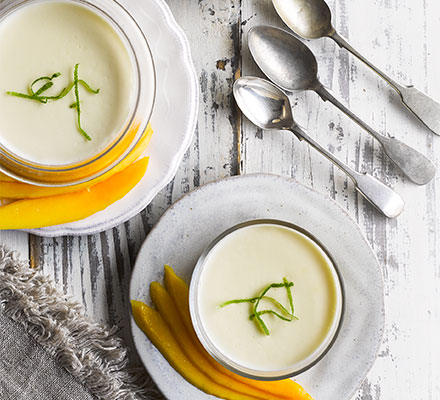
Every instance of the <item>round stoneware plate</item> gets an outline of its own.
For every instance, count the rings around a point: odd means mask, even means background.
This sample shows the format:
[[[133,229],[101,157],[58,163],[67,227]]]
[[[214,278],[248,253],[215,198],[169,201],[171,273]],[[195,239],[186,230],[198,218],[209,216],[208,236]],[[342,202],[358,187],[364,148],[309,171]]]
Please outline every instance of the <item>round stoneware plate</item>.
[[[169,263],[188,283],[198,258],[206,246],[223,231],[239,223],[254,219],[276,219],[291,222],[309,231],[329,250],[339,268],[346,288],[346,309],[341,331],[334,345],[329,352],[316,366],[294,378],[315,398],[321,400],[351,400],[374,362],[382,339],[384,324],[383,282],[380,268],[374,253],[356,224],[340,206],[327,197],[292,180],[272,175],[255,174],[229,178],[205,185],[185,196],[168,210],[149,234],[139,253],[131,279],[130,298],[149,303],[149,283],[154,280],[163,282],[163,265]],[[138,353],[149,372],[167,398],[171,400],[204,400],[212,398],[188,383],[173,369],[132,320],[132,332]]]
[[[169,8],[163,0],[144,0],[140,1],[120,0],[118,1],[130,12],[144,32],[152,52],[155,65],[157,94],[151,122],[154,134],[146,153],[151,159],[146,175],[134,189],[122,199],[102,211],[82,220],[67,224],[38,229],[29,230],[32,234],[43,236],[82,235],[91,234],[109,229],[127,221],[145,208],[162,188],[172,180],[185,153],[191,142],[196,125],[198,106],[198,88],[197,79],[191,57],[189,45],[185,35],[174,19]]]

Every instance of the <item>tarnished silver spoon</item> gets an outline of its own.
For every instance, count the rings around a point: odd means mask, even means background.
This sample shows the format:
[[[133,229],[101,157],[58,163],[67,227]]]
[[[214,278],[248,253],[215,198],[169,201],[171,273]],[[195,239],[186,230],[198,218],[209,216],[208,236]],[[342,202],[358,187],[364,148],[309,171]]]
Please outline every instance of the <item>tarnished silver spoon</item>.
[[[400,95],[402,103],[433,133],[440,135],[440,103],[436,101],[426,94],[420,91],[413,86],[402,85],[393,79],[370,62],[348,43],[347,40],[340,36],[332,25],[331,20],[331,12],[324,0],[272,0],[274,6],[279,15],[289,28],[298,35],[307,39],[315,39],[323,37],[330,37],[341,47],[346,49],[362,61],[382,78]]]
[[[380,211],[389,218],[397,217],[402,211],[404,206],[404,201],[397,193],[369,174],[357,172],[338,159],[319,144],[295,123],[289,99],[279,88],[264,79],[252,77],[244,77],[238,79],[234,84],[233,91],[237,104],[250,121],[262,129],[291,131],[299,139],[305,141],[348,175],[353,181],[357,190]]]
[[[291,34],[279,28],[267,26],[258,26],[251,29],[248,36],[249,46],[252,56],[262,71],[277,85],[289,91],[296,91],[313,90],[325,101],[331,102],[360,126],[373,136],[382,146],[387,155],[402,171],[410,180],[417,184],[422,185],[427,183],[434,177],[436,169],[433,163],[423,155],[414,149],[393,137],[382,135],[364,122],[330,93],[321,83],[318,78],[318,70],[316,58],[306,45]]]

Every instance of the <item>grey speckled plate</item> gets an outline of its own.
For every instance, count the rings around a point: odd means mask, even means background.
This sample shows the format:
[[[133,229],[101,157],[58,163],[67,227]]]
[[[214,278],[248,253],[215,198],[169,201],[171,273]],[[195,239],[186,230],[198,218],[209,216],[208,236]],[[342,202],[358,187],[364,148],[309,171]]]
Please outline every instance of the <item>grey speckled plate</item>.
[[[294,379],[301,383],[316,400],[350,400],[362,382],[375,360],[383,336],[384,318],[383,280],[376,257],[357,225],[340,206],[327,197],[292,180],[273,175],[256,174],[229,178],[211,183],[201,187],[185,196],[168,210],[149,234],[140,251],[133,272],[130,289],[130,298],[150,303],[148,284],[154,280],[163,281],[163,264],[170,264],[178,274],[189,282],[195,264],[202,251],[215,237],[228,228],[241,222],[253,219],[267,218],[285,220],[300,226],[312,233],[327,247],[338,265],[344,280],[346,292],[346,306],[345,317],[340,335],[332,349],[316,366]],[[135,345],[144,364],[166,397],[171,400],[203,400],[216,398],[207,395],[185,381],[167,362],[132,320],[132,329]]]

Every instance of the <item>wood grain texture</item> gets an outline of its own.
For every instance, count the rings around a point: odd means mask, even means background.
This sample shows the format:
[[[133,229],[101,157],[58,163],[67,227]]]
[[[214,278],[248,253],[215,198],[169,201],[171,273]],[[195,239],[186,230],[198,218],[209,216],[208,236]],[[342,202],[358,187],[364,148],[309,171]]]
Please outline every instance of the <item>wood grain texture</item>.
[[[387,312],[385,335],[378,359],[354,400],[422,400],[440,398],[440,254],[440,176],[425,187],[417,187],[404,178],[385,158],[377,143],[330,104],[324,103],[313,93],[291,94],[296,119],[314,137],[354,168],[370,172],[394,188],[406,199],[406,211],[396,220],[386,220],[356,194],[350,181],[316,152],[287,134],[262,132],[240,117],[232,97],[231,88],[234,79],[241,74],[262,75],[251,59],[247,49],[246,34],[251,26],[258,24],[283,25],[275,13],[269,0],[167,0],[174,14],[189,37],[200,85],[201,99],[196,134],[175,178],[143,212],[125,224],[106,232],[88,237],[44,239],[19,232],[0,232],[0,242],[20,251],[24,257],[30,256],[33,265],[40,268],[83,304],[91,318],[121,327],[120,334],[130,346],[128,303],[128,287],[131,269],[142,241],[166,209],[183,194],[204,183],[238,173],[267,172],[289,176],[335,199],[357,221],[377,255],[383,269]],[[335,27],[364,55],[401,82],[412,84],[440,100],[440,81],[437,77],[440,66],[440,48],[437,43],[440,32],[440,2],[431,0],[329,0]],[[402,106],[397,95],[379,77],[327,38],[308,43],[318,58],[321,81],[348,106],[379,131],[392,134],[426,154],[440,167],[440,139],[429,133]]]

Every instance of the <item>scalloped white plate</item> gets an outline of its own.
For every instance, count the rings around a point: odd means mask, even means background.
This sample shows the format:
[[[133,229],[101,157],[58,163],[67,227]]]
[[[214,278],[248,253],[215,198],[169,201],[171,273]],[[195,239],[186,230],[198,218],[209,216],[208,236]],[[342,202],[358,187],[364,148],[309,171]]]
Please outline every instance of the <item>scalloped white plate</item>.
[[[321,361],[309,370],[294,378],[317,400],[351,400],[374,362],[382,340],[384,325],[384,302],[382,274],[375,255],[357,225],[337,203],[325,196],[290,179],[273,175],[255,174],[224,179],[205,185],[185,196],[169,208],[149,234],[139,252],[131,278],[130,299],[140,300],[149,303],[149,283],[154,280],[163,282],[163,264],[170,264],[188,283],[198,258],[205,247],[222,232],[239,223],[253,219],[275,219],[284,220],[302,227],[314,235],[331,253],[338,266],[344,281],[346,296],[346,307],[341,331],[334,345]],[[135,345],[143,363],[165,396],[170,400],[207,400],[216,398],[202,392],[183,379],[168,363],[137,326],[132,317],[131,326]]]
[[[144,0],[140,1],[118,0],[134,17],[146,36],[153,55],[157,78],[156,85],[157,89],[156,100],[151,121],[155,133],[145,154],[150,155],[150,163],[146,174],[136,187],[122,199],[102,211],[82,220],[71,223],[26,231],[37,235],[50,237],[66,235],[87,235],[110,229],[128,220],[144,209],[153,199],[160,190],[172,180],[185,153],[191,142],[196,125],[198,108],[198,86],[196,73],[192,62],[188,40],[178,25],[164,0]]]

